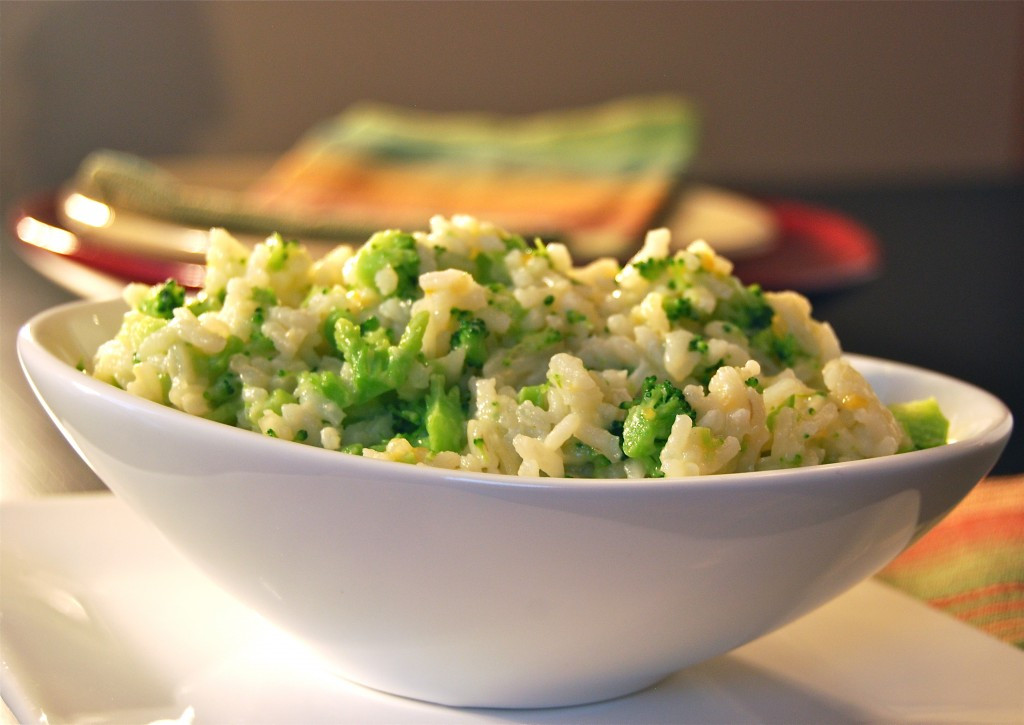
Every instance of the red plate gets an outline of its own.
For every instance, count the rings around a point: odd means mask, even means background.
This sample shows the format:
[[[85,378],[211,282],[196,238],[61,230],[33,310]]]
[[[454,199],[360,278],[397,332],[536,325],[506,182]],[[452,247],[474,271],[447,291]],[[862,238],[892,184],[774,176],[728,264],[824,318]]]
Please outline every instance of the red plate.
[[[829,291],[869,281],[877,276],[881,267],[881,256],[878,243],[873,234],[858,222],[836,212],[794,201],[768,201],[768,205],[775,213],[780,237],[770,252],[758,257],[737,261],[733,272],[746,283],[758,283],[766,290],[792,289],[807,294]]]

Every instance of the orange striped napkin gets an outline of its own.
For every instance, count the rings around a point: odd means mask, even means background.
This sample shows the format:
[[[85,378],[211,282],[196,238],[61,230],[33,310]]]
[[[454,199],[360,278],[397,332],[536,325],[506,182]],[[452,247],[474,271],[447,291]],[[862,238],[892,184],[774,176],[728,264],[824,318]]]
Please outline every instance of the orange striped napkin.
[[[1002,640],[1024,649],[1024,475],[991,477],[983,481],[940,523],[878,574],[879,578],[924,600],[933,606],[981,629]]]
[[[470,214],[524,234],[560,239],[595,255],[636,245],[664,208],[696,152],[697,116],[688,102],[673,96],[647,96],[621,99],[593,107],[518,116],[465,113],[433,113],[362,103],[310,130],[252,189],[253,198],[264,212],[313,218],[322,214],[345,219],[350,226],[372,230],[383,228],[420,229],[432,215]]]

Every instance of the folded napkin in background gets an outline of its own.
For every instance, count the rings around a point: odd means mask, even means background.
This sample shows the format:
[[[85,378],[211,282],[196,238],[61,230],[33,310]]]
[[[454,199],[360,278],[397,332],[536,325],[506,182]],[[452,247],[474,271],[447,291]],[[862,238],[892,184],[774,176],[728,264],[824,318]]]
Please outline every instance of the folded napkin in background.
[[[973,625],[1006,642],[1024,648],[1024,474],[1010,477],[991,477],[981,482],[950,515],[879,573],[879,578],[922,599],[957,618]]]
[[[306,239],[363,241],[370,232],[384,228],[422,229],[432,215],[472,214],[521,233],[565,241],[588,257],[634,248],[648,228],[655,225],[681,182],[695,152],[698,126],[695,112],[687,102],[671,95],[620,99],[594,107],[518,116],[412,111],[376,104],[359,104],[310,130],[246,191],[237,192],[188,186],[153,164],[131,155],[99,150],[84,161],[72,185],[77,192],[121,209],[193,227],[224,226],[241,233],[281,233]]]

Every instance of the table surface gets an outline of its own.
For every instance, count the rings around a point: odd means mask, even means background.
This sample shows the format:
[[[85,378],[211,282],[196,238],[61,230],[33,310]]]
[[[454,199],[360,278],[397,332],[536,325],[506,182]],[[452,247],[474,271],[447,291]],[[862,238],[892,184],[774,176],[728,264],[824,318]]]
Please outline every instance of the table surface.
[[[813,296],[816,317],[831,322],[846,350],[897,360],[934,369],[971,382],[991,391],[1009,405],[1018,421],[1024,420],[1024,309],[1021,299],[1024,265],[1024,179],[993,182],[960,182],[829,188],[802,186],[743,189],[758,195],[799,200],[833,209],[857,219],[877,235],[884,255],[881,276],[858,286]],[[18,257],[6,232],[0,258],[0,496],[5,501],[53,493],[102,489],[104,484],[78,459],[39,406],[18,367],[14,338],[21,324],[37,312],[75,297],[34,271]],[[1024,436],[1019,423],[995,473],[1024,473]]]

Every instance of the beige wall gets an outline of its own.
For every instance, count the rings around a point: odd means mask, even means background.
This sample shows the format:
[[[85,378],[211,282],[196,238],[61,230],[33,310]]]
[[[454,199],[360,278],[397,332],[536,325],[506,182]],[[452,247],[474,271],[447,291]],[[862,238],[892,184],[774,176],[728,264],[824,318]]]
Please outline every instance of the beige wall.
[[[706,126],[695,173],[707,179],[739,183],[806,182],[1011,174],[1024,170],[1024,2],[582,3],[464,3],[18,2],[0,1],[0,189],[7,204],[15,193],[60,182],[89,150],[102,145],[146,154],[283,151],[306,127],[361,98],[431,109],[477,109],[512,112],[589,103],[633,92],[676,91],[691,95],[703,108]]]

